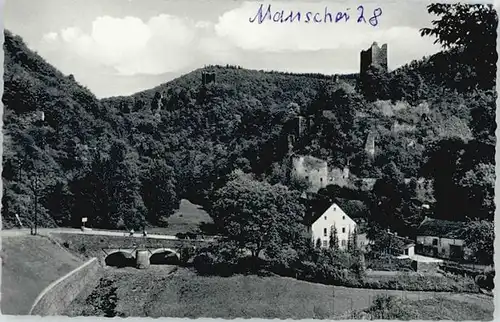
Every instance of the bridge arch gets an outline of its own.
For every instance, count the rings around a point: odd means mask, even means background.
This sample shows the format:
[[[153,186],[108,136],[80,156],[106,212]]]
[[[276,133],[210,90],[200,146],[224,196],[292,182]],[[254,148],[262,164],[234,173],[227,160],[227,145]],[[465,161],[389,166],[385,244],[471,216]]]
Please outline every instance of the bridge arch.
[[[105,264],[108,266],[119,267],[123,267],[134,266],[135,264],[135,257],[133,253],[125,250],[116,250],[107,254],[105,258]]]
[[[150,264],[154,265],[157,264],[178,264],[180,260],[180,253],[177,251],[173,249],[169,248],[159,248],[151,251],[150,252]]]

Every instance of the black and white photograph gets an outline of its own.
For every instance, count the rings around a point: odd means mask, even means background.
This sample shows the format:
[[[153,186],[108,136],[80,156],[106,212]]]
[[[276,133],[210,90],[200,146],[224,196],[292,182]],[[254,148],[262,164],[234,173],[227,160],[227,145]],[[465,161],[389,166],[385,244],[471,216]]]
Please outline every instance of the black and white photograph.
[[[8,316],[51,316],[107,318],[206,318],[227,319],[409,320],[494,321],[494,289],[496,102],[498,8],[493,4],[420,1],[355,1],[117,0],[6,0],[2,2],[3,29],[2,155],[1,254],[1,314]]]

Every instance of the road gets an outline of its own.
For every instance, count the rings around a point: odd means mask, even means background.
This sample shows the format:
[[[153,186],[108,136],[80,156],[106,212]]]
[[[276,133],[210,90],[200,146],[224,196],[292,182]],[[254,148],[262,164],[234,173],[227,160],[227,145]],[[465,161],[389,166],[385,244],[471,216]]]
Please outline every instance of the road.
[[[184,240],[172,235],[150,234],[144,237],[142,233],[135,233],[131,236],[129,232],[121,231],[97,230],[88,230],[82,231],[81,229],[71,228],[38,228],[38,232],[40,235],[44,235],[52,233],[80,234],[90,235],[107,236],[114,236],[123,237],[125,236],[139,238],[159,239],[166,240]],[[0,230],[0,236],[4,237],[8,237],[29,235],[31,231],[30,229],[11,229],[7,230]],[[212,237],[213,238],[196,239],[201,240],[208,242],[216,240]]]

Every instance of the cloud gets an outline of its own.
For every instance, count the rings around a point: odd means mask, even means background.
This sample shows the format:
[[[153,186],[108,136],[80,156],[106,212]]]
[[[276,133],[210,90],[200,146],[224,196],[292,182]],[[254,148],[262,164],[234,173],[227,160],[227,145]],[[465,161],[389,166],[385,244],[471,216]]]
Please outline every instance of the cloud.
[[[241,49],[262,52],[307,51],[347,49],[358,50],[368,46],[375,40],[381,43],[389,43],[392,48],[403,49],[407,52],[411,50],[417,57],[421,57],[423,53],[434,52],[436,48],[430,39],[421,38],[417,27],[398,25],[390,25],[390,21],[380,18],[378,26],[374,27],[367,23],[357,23],[358,13],[355,7],[347,9],[346,4],[320,3],[298,3],[288,2],[280,3],[272,2],[270,6],[272,17],[277,12],[284,12],[283,17],[285,18],[292,12],[293,17],[300,11],[300,23],[297,18],[294,22],[274,22],[267,19],[260,25],[257,20],[250,24],[249,19],[255,19],[259,11],[261,4],[253,2],[247,2],[238,8],[224,13],[219,19],[215,26],[215,30],[218,37],[225,39]],[[325,13],[331,13],[334,20],[337,12],[348,12],[351,18],[346,22],[330,23],[328,19],[325,24]],[[306,15],[308,11],[318,14],[317,18],[324,22],[318,23],[306,23]],[[374,8],[366,6],[365,13],[366,21],[371,17],[367,12],[373,12]],[[268,8],[267,3],[261,12],[265,15]]]
[[[196,36],[195,23],[188,20],[169,15],[162,14],[151,18],[146,22],[136,17],[117,18],[106,16],[98,17],[93,22],[90,32],[86,33],[77,27],[68,27],[56,33],[51,32],[43,36],[41,52],[58,50],[62,52],[76,56],[87,61],[112,67],[120,73],[126,75],[130,75],[138,73],[159,74],[179,69],[188,66],[194,58],[189,53],[192,49]]]
[[[163,14],[151,17],[146,20],[131,16],[121,17],[99,16],[86,26],[70,26],[46,33],[35,49],[50,62],[67,74],[72,73],[77,79],[88,80],[86,84],[93,90],[101,90],[106,78],[110,84],[114,78],[105,75],[116,74],[124,76],[143,75],[160,75],[168,73],[179,73],[209,64],[235,64],[257,69],[273,69],[303,72],[339,73],[343,71],[357,72],[359,65],[359,51],[370,46],[373,41],[388,44],[389,67],[393,68],[437,51],[439,47],[433,44],[431,38],[422,38],[417,30],[428,24],[425,20],[430,18],[423,4],[385,6],[377,27],[357,22],[357,10],[354,4],[348,9],[349,3],[289,2],[273,2],[271,8],[273,12],[283,10],[285,18],[290,12],[301,12],[302,22],[275,23],[271,21],[249,23],[249,19],[256,16],[260,3],[256,2],[235,3],[236,8],[224,12],[214,21]],[[349,11],[350,21],[335,23],[304,23],[307,11],[318,12],[320,20],[324,18],[325,10],[335,16],[338,11]],[[365,5],[366,19],[375,6]]]

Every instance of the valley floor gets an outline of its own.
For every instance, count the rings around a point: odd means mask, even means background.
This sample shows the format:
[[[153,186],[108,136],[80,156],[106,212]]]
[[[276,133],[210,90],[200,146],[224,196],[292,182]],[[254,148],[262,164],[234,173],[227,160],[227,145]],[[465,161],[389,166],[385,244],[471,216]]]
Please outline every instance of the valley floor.
[[[375,296],[380,294],[393,295],[406,299],[415,307],[423,300],[440,303],[439,299],[444,298],[458,309],[464,307],[468,308],[468,312],[477,312],[472,316],[467,316],[468,321],[493,317],[493,299],[482,295],[423,292],[408,292],[385,290],[357,289],[329,286],[299,281],[291,278],[246,276],[220,277],[205,277],[199,276],[189,269],[170,266],[152,266],[146,270],[139,270],[132,268],[119,269],[107,268],[101,287],[83,292],[64,313],[71,316],[90,315],[110,316],[171,317],[196,318],[200,317],[221,318],[291,318],[296,319],[315,318],[319,319],[332,318],[339,318],[350,311],[365,309],[372,305]],[[440,308],[438,303],[434,309],[430,311],[435,317]]]

